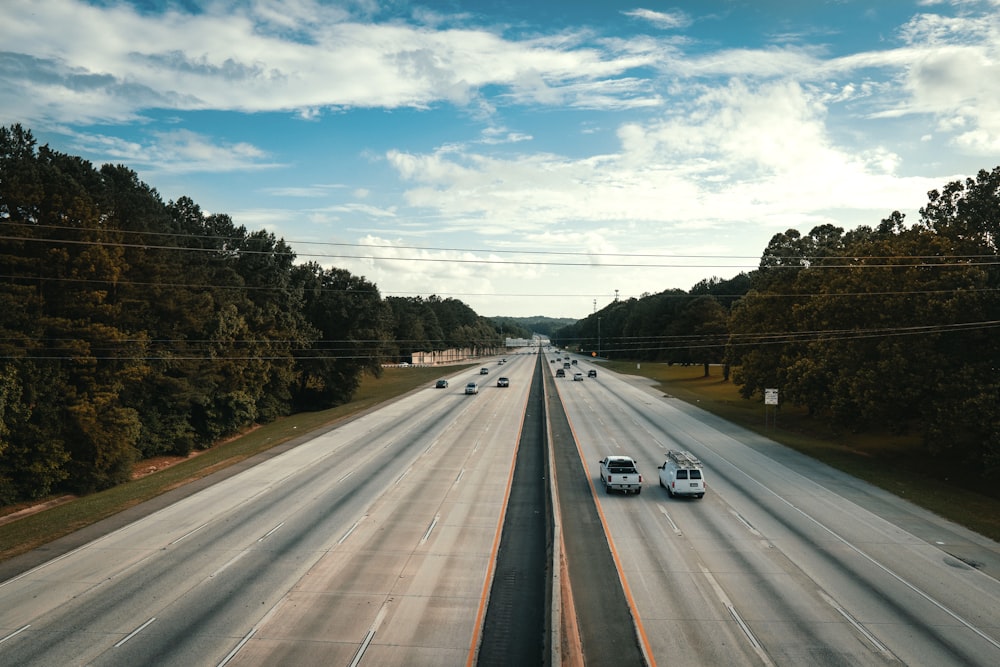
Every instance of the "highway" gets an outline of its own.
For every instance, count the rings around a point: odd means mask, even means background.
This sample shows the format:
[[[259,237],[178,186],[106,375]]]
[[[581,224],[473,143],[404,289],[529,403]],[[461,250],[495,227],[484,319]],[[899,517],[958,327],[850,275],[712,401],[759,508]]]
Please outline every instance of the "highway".
[[[424,388],[45,564],[0,583],[0,665],[220,665],[224,664],[425,665],[465,664],[477,639],[535,357],[513,355],[504,367],[490,360],[488,377],[474,369],[452,376],[449,389]],[[483,381],[479,395],[464,395],[466,381]],[[495,387],[500,371],[512,380],[509,388]]]
[[[575,370],[598,369],[598,377],[579,381],[557,378],[556,385],[589,475],[637,622],[637,635],[652,665],[1000,665],[1000,545],[958,528],[864,484],[728,424],[678,400],[672,400],[634,380],[627,381],[580,358]],[[687,449],[701,459],[707,470],[708,491],[704,499],[671,499],[658,483],[658,469],[668,449]],[[600,482],[598,461],[609,453],[636,457],[645,481],[641,495],[606,495]]]
[[[504,367],[488,360],[489,376],[472,369],[453,374],[449,389],[422,388],[0,584],[0,665],[465,665],[474,662],[524,418],[536,355],[511,355]],[[649,665],[1000,665],[1000,546],[858,481],[652,389],[645,380],[612,374],[578,356],[579,370],[597,369],[597,378],[553,380],[573,437],[566,438],[586,471],[558,482],[584,490],[560,510],[563,524],[581,520],[584,503],[595,503],[600,522],[583,519],[583,532],[607,530],[612,559],[593,559],[569,584],[578,602],[599,585],[620,583],[635,626],[615,629],[639,646]],[[703,499],[671,499],[657,484],[657,468],[670,448],[688,449],[706,464],[708,491]],[[634,456],[645,479],[641,495],[606,495],[599,483],[598,461],[609,453]],[[580,627],[607,625],[612,609],[575,608]],[[482,381],[480,395],[464,396],[467,381]],[[554,353],[543,356],[544,373],[555,374]],[[495,387],[500,372],[512,379],[510,388]]]

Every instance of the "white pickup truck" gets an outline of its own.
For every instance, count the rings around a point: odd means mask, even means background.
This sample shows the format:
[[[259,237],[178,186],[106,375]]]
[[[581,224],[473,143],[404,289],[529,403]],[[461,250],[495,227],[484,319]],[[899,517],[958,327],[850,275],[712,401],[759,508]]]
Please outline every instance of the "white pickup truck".
[[[642,475],[638,472],[635,462],[631,457],[623,456],[607,456],[600,463],[600,472],[602,481],[608,494],[617,491],[639,494],[642,488]]]

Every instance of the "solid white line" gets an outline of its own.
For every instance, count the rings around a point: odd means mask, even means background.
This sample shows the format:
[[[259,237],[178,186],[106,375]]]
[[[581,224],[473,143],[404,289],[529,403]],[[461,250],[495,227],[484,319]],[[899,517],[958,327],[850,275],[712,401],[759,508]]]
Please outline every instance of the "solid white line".
[[[242,648],[253,636],[256,633],[257,629],[256,627],[249,631],[234,648],[231,652],[224,657],[217,667],[224,667]]]
[[[658,508],[668,521],[672,527],[674,532],[679,536],[683,534],[682,533],[678,526],[677,526],[662,505],[658,505]]]
[[[156,617],[152,617],[144,623],[114,645],[114,648],[119,648],[136,635],[156,620]]]
[[[888,653],[889,649],[875,638],[864,626],[850,615],[847,611],[842,608],[829,596],[824,591],[820,590],[819,595],[840,614],[879,651],[879,652]]]
[[[699,563],[699,567],[705,577],[713,589],[717,597],[729,611],[753,645],[753,647],[758,656],[764,664],[773,667],[774,663],[770,659],[746,624],[736,611],[734,606],[721,586],[705,565]]]
[[[761,533],[754,528],[749,522],[736,511],[731,509],[730,511],[752,534],[758,537],[762,537]]]
[[[424,544],[428,540],[440,517],[439,514],[434,517],[426,532],[420,541],[420,544]]]
[[[229,561],[221,566],[208,577],[210,578],[214,578],[232,565],[246,555],[249,551],[241,551]]]
[[[30,624],[24,626],[2,638],[0,638],[0,644],[1,644],[14,637],[22,632],[26,630],[30,627]]]
[[[354,531],[359,525],[364,518],[363,516],[362,518],[355,522],[347,532],[338,540],[337,545],[341,544],[348,539],[348,538]]]
[[[388,602],[385,602],[379,611],[374,622],[366,634],[366,636],[354,658],[350,664],[350,667],[357,667],[359,664],[382,622],[387,611],[387,606]]]
[[[269,531],[256,541],[260,542],[263,541],[278,530],[283,526],[285,522],[281,522],[276,526]]]
[[[173,541],[169,543],[169,547],[175,545],[190,536],[199,531],[209,524],[206,522],[183,535],[179,537]]]
[[[732,605],[728,604],[726,606],[753,646],[757,652],[763,651],[762,647],[750,629]]]

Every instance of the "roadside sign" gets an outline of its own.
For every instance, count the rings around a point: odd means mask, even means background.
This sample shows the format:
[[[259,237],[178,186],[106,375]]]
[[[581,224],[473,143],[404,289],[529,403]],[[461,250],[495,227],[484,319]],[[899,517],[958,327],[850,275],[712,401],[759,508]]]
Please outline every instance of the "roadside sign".
[[[778,405],[778,388],[766,388],[764,391],[764,401],[765,405]]]

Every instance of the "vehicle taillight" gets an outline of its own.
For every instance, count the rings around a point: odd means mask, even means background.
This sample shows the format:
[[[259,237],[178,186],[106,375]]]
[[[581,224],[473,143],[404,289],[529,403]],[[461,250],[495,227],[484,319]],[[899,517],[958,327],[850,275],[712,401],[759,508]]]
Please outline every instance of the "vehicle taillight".
[[[642,481],[642,476],[640,473],[639,478],[639,482],[641,485]]]

